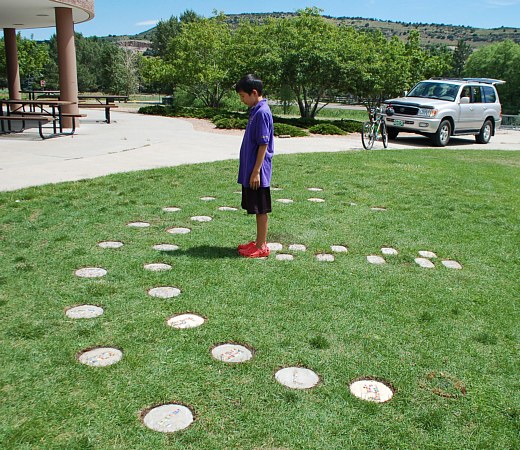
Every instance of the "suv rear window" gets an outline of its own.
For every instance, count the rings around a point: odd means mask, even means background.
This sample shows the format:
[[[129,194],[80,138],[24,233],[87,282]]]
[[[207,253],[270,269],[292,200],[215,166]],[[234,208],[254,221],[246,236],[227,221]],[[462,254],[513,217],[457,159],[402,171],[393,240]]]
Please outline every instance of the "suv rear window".
[[[495,91],[492,87],[488,86],[484,86],[483,88],[482,86],[484,97],[483,101],[486,103],[495,103],[497,99]]]

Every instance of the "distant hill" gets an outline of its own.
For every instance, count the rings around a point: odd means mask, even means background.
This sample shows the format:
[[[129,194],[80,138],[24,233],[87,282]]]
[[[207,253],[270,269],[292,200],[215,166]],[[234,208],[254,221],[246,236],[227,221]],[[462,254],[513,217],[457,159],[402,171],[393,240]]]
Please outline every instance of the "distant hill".
[[[520,28],[503,27],[491,29],[477,28],[466,26],[404,22],[397,22],[357,17],[337,17],[323,16],[328,20],[361,30],[380,30],[387,37],[396,36],[405,40],[411,29],[416,29],[420,32],[423,45],[429,45],[444,44],[448,46],[456,46],[458,40],[464,40],[474,48],[508,39],[520,44]],[[279,18],[295,16],[297,13],[272,12],[274,13],[254,13],[232,14],[225,15],[229,24],[237,24],[242,20],[262,22],[268,18]],[[155,27],[142,33],[129,37],[138,40],[150,40],[153,35]]]

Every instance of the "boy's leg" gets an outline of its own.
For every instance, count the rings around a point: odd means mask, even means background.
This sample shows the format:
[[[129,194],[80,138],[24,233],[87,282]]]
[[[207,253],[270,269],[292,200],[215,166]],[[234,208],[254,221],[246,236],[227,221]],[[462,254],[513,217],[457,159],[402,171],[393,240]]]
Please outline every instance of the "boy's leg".
[[[268,214],[257,214],[256,217],[257,230],[256,241],[256,248],[263,248],[267,243],[268,221]]]

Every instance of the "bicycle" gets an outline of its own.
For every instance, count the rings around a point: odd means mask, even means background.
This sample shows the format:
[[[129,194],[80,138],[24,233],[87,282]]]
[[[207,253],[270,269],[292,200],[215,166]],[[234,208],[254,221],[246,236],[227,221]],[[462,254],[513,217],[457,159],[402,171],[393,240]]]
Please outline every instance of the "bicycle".
[[[382,108],[379,107],[375,108],[373,107],[369,109],[369,121],[363,122],[362,133],[361,135],[363,147],[368,150],[373,148],[374,142],[380,138],[382,140],[384,148],[388,148],[388,135],[385,120],[385,115],[392,115],[393,111],[390,111],[389,107],[384,114]]]

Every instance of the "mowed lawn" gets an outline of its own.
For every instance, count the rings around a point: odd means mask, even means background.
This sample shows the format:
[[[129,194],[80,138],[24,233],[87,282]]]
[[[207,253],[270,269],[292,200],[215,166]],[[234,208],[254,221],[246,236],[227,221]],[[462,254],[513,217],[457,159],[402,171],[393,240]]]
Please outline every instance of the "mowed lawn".
[[[0,448],[11,449],[443,449],[519,449],[519,281],[520,153],[435,149],[276,156],[274,163],[273,196],[269,241],[283,244],[283,253],[293,253],[294,261],[239,259],[235,246],[254,237],[254,220],[241,211],[219,211],[219,206],[240,206],[235,161],[176,167],[0,193]],[[192,409],[196,421],[184,431],[165,434],[148,429],[141,421],[141,411],[163,403],[180,403]],[[361,400],[351,395],[348,384],[362,376],[387,381],[395,390],[393,399],[383,405]],[[312,390],[291,390],[274,379],[277,369],[293,366],[309,367],[319,375],[320,383]],[[101,346],[113,346],[123,351],[122,361],[111,366],[94,368],[81,364],[76,357],[81,350]],[[212,346],[227,342],[243,343],[254,349],[254,359],[242,364],[227,364],[211,358]],[[166,325],[167,318],[190,311],[208,319],[198,328],[178,331]],[[64,314],[67,307],[83,304],[102,305],[105,314],[93,319],[71,320]],[[147,291],[158,286],[176,286],[182,293],[173,299],[152,298]],[[101,267],[109,272],[104,278],[79,279],[73,272],[82,267]],[[315,254],[330,251],[330,245],[345,245],[349,253],[335,254],[335,262],[317,262]],[[414,261],[421,249],[436,252],[433,269],[420,268]],[[386,257],[385,265],[368,264],[367,255],[381,255],[381,247],[394,247],[400,254]],[[172,271],[154,273],[142,269],[146,263],[169,263]],[[125,243],[120,249],[101,249],[97,243],[115,239]],[[171,242],[181,248],[172,252],[158,252],[152,245]],[[190,227],[191,234],[176,236],[164,232],[169,227]],[[441,260],[455,260],[462,265],[461,271],[442,266]],[[126,225],[133,221],[148,221],[151,227],[137,230]],[[198,223],[189,219],[196,215],[212,216],[212,222]],[[305,244],[307,252],[289,252],[289,244]],[[168,205],[182,208],[176,213],[161,211]],[[323,197],[324,203],[308,202],[309,197]],[[294,204],[277,203],[278,198],[291,198]],[[202,196],[215,196],[214,201],[201,201]]]

